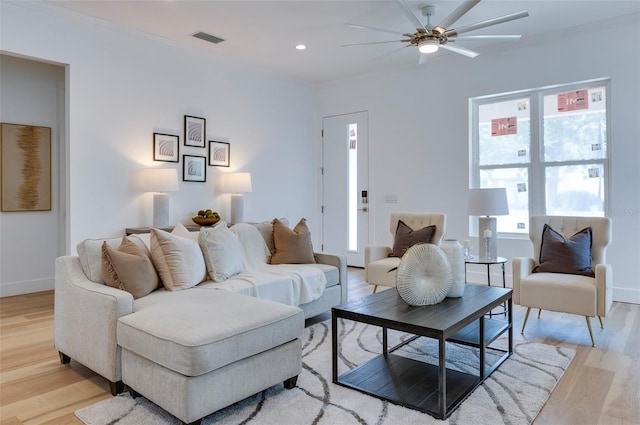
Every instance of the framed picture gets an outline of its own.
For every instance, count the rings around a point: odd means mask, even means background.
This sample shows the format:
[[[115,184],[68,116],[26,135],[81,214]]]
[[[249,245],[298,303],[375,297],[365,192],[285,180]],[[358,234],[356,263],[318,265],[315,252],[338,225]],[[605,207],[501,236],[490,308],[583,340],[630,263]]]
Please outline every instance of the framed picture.
[[[183,155],[183,181],[202,182],[206,182],[206,157],[202,156]]]
[[[159,133],[153,133],[153,161],[174,162],[179,162],[179,136]]]
[[[0,210],[5,212],[50,211],[52,206],[51,185],[51,128],[19,124],[1,123],[0,138],[1,173],[0,178],[1,205]]]
[[[230,163],[230,143],[224,142],[213,141],[209,141],[209,166],[220,166],[229,167]]]
[[[205,148],[206,126],[206,120],[202,118],[185,115],[184,118],[184,145],[188,146],[200,147]]]

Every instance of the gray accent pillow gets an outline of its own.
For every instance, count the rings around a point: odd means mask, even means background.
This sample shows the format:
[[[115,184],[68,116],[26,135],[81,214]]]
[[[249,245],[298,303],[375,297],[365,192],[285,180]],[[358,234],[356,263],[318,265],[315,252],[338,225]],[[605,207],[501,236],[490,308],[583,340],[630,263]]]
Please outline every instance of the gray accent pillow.
[[[541,247],[540,251],[539,266],[535,267],[533,272],[542,272],[572,274],[589,276],[593,277],[595,275],[591,267],[592,259],[591,251],[592,247],[592,227],[587,227],[581,230],[566,240],[563,235],[552,229],[549,225],[545,224],[543,229]]]
[[[429,226],[416,230],[412,229],[401,220],[398,221],[394,243],[390,257],[402,257],[407,249],[416,244],[421,243],[431,243],[437,227],[434,225]]]

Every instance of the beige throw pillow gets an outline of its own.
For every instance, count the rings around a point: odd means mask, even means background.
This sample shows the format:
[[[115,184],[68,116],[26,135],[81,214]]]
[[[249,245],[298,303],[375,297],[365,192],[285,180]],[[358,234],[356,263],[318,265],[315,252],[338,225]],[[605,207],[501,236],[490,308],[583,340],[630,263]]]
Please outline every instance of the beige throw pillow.
[[[133,242],[124,237],[118,249],[113,248],[104,242],[102,246],[102,273],[105,283],[109,286],[124,290],[132,294],[135,299],[143,297],[158,288],[159,284],[158,276],[154,267],[148,255],[143,251]]]
[[[221,227],[207,228],[200,229],[198,241],[203,254],[207,271],[210,278],[216,282],[221,282],[243,271],[244,269],[244,255],[243,248],[237,235],[225,226]]]
[[[191,288],[206,279],[206,269],[202,253],[197,241],[189,238],[180,237],[158,229],[151,228],[151,256],[154,264],[166,289],[173,291],[178,290]]]
[[[296,225],[293,230],[290,229],[279,220],[274,218],[273,223],[274,252],[270,260],[270,264],[295,264],[316,263],[312,245],[310,232],[306,223],[306,219],[302,218]]]

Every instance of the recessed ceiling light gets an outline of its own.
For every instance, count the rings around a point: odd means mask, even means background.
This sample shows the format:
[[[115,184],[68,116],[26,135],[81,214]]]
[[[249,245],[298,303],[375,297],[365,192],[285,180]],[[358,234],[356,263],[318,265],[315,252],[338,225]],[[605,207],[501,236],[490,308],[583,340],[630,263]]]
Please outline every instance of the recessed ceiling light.
[[[298,50],[304,50],[308,47],[306,45],[302,44],[298,44],[294,47]]]

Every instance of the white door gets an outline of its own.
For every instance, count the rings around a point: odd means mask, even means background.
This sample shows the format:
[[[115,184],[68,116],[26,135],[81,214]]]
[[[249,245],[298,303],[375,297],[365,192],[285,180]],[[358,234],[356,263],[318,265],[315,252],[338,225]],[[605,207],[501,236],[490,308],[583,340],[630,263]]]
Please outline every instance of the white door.
[[[323,118],[322,169],[322,231],[323,251],[346,254],[348,266],[364,267],[364,246],[368,244],[369,211],[368,203],[368,112],[360,112]]]

